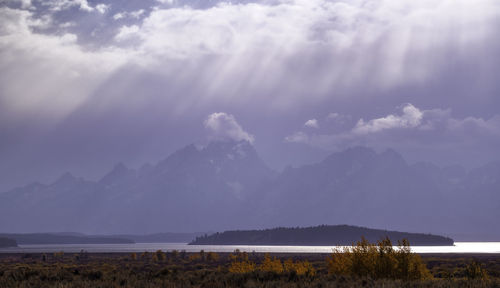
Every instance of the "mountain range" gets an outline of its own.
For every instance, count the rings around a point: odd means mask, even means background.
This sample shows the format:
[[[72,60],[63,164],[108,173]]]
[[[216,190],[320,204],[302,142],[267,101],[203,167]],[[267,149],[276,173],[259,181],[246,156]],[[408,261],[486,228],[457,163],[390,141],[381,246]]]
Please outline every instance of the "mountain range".
[[[390,149],[380,153],[365,147],[355,147],[332,154],[319,163],[297,167],[288,167],[281,172],[274,171],[267,166],[250,143],[245,141],[215,141],[202,148],[192,145],[186,146],[154,165],[148,164],[135,170],[119,163],[98,181],[90,181],[66,173],[49,185],[35,183],[0,194],[0,231],[12,233],[62,231],[74,231],[93,234],[141,234],[171,231],[179,232],[216,231],[231,229],[257,229],[282,226],[314,226],[320,224],[348,224],[394,230],[455,235],[474,235],[484,240],[500,239],[500,162],[493,162],[469,171],[459,166],[439,167],[431,163],[408,164],[399,153]]]

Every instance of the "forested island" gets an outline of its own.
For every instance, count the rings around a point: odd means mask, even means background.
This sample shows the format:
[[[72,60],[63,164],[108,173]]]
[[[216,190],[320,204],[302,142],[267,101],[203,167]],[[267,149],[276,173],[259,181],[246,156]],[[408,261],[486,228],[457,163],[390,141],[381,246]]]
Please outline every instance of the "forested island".
[[[6,248],[13,247],[17,247],[17,243],[16,240],[11,239],[7,238],[0,237],[0,248]]]
[[[289,245],[322,246],[351,245],[363,237],[372,243],[387,237],[392,240],[396,245],[399,240],[407,239],[411,245],[418,246],[452,246],[454,243],[453,239],[438,235],[381,230],[347,225],[337,225],[333,226],[325,225],[320,226],[301,228],[278,228],[262,230],[245,230],[227,231],[198,237],[189,245]]]

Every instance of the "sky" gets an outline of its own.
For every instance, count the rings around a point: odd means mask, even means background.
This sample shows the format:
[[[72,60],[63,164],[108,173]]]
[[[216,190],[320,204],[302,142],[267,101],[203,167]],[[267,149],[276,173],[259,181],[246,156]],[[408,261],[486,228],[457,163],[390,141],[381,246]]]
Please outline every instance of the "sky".
[[[136,0],[128,1],[102,0],[0,0],[0,192],[36,181],[49,184],[66,171],[90,179],[98,179],[120,161],[131,167],[157,162],[185,145],[223,139],[250,141],[264,160],[275,169],[315,162],[334,152],[360,145],[381,150],[392,147],[410,162],[429,161],[441,165],[459,164],[469,168],[500,159],[500,2],[496,0],[344,0],[240,0],[236,1],[198,0]]]

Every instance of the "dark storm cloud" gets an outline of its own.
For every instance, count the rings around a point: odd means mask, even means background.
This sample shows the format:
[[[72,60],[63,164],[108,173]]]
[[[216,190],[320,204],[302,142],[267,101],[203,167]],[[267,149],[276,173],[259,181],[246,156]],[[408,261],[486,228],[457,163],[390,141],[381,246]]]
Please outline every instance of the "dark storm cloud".
[[[499,96],[500,42],[495,38],[500,22],[500,4],[495,0],[467,1],[339,1],[317,0],[245,1],[132,1],[11,0],[0,3],[0,121],[1,189],[35,180],[49,181],[67,169],[83,176],[97,177],[116,162],[123,161],[137,166],[144,162],[155,161],[188,143],[206,141],[209,134],[203,125],[210,114],[230,115],[248,137],[253,136],[259,153],[274,167],[313,161],[336,149],[359,144],[381,147],[391,146],[404,152],[406,157],[449,162],[453,160],[468,165],[487,159],[497,159]],[[388,114],[404,118],[403,103],[410,103],[423,114],[421,119],[402,119],[389,125]],[[424,129],[427,122],[434,124],[432,129]]]

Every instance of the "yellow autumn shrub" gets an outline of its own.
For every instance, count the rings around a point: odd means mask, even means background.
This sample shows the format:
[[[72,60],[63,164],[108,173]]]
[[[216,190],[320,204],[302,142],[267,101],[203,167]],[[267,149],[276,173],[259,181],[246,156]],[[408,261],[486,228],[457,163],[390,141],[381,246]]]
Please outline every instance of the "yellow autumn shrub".
[[[259,266],[259,270],[266,272],[283,273],[284,269],[282,264],[280,260],[275,258],[271,259],[271,258],[269,254],[265,254],[265,256],[264,260]]]
[[[250,261],[232,261],[229,267],[229,271],[230,273],[241,274],[249,273],[255,271],[255,263],[254,263]]]
[[[287,272],[293,272],[297,274],[298,275],[305,275],[314,276],[316,273],[316,271],[312,265],[307,261],[296,261],[295,263],[292,259],[288,259],[283,263],[284,271]]]
[[[411,252],[409,241],[405,239],[399,243],[398,248],[394,249],[391,241],[387,238],[379,241],[375,244],[370,243],[364,238],[361,240],[351,247],[346,247],[342,249],[337,249],[326,259],[329,274],[350,276],[363,277],[370,277],[376,279],[395,279],[410,280],[427,279],[432,277],[429,271],[423,263],[419,255]]]

